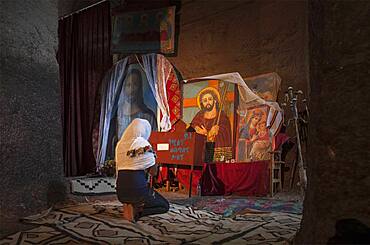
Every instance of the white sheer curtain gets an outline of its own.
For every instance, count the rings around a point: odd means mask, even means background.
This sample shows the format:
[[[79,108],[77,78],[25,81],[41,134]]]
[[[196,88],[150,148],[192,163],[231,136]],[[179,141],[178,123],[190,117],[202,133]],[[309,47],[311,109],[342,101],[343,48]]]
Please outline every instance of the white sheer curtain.
[[[143,55],[142,57],[143,63],[143,67],[152,90],[161,113],[162,113],[162,118],[159,127],[160,131],[169,131],[171,128],[170,115],[169,104],[168,106],[166,87],[166,83],[171,71],[171,70],[162,69],[165,67],[171,67],[173,70],[172,66],[163,56],[155,54],[150,54],[148,55]]]
[[[108,74],[105,78],[103,82],[101,94],[101,112],[99,130],[99,140],[97,156],[97,169],[99,169],[106,159],[107,149],[109,141],[111,120],[114,114],[117,109],[118,100],[121,92],[125,74],[124,74],[128,64],[128,58],[126,58],[116,63],[112,70]]]
[[[106,76],[103,82],[101,93],[101,112],[99,130],[99,141],[97,155],[97,168],[98,170],[107,159],[107,150],[111,143],[115,132],[115,130],[111,128],[112,120],[117,110],[119,98],[126,75],[128,67],[128,63],[129,57],[117,62],[111,70]],[[169,61],[163,56],[155,54],[148,54],[146,55],[142,55],[142,67],[148,80],[149,86],[152,91],[158,106],[159,110],[162,114],[162,118],[159,127],[160,131],[169,131],[171,128],[169,104],[167,100],[166,83],[173,68]]]

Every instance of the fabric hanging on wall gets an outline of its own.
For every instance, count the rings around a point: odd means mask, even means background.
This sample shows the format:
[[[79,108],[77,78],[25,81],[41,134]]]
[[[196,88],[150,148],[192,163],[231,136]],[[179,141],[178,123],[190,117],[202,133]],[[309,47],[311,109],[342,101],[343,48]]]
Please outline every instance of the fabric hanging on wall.
[[[169,61],[162,55],[157,55],[157,64],[158,70],[162,70],[164,72],[158,73],[158,76],[162,76],[162,78],[157,78],[163,80],[166,82],[166,94],[169,110],[169,115],[171,126],[181,118],[181,100],[182,96],[180,86],[179,79],[177,76],[175,69]]]
[[[123,83],[126,69],[128,62],[128,58],[126,58],[114,64],[114,66],[105,77],[103,81],[101,92],[101,109],[100,113],[99,134],[97,158],[97,167],[101,166],[106,159],[107,152],[109,141],[111,141],[113,136],[113,130],[111,130],[111,120],[117,110],[117,106]]]
[[[162,58],[158,61],[157,58],[159,55],[155,54],[151,54],[147,55],[143,55],[142,57],[144,70],[147,76],[149,83],[157,102],[159,108],[162,114],[162,118],[160,124],[160,131],[169,131],[171,128],[171,124],[169,115],[170,115],[169,107],[167,99],[166,84],[169,75],[169,71],[162,69],[165,67],[161,64],[164,63]],[[159,62],[160,66],[157,66]]]
[[[110,36],[111,30],[110,9],[109,0],[93,7],[59,20],[59,26],[58,30],[59,38],[58,60],[60,72],[62,115],[64,168],[66,176],[73,176],[84,175],[95,171],[95,160],[92,147],[92,131],[93,125],[95,100],[97,92],[104,74],[112,64],[112,59],[110,55]]]
[[[172,126],[181,118],[181,101],[182,97],[179,80],[176,73],[175,69],[169,61],[162,55],[157,55],[157,69],[163,71],[157,74],[159,76],[158,80],[162,79],[162,80],[166,81],[166,94],[169,110],[169,119]],[[167,170],[168,172],[168,167],[161,167],[159,176],[157,180],[158,182],[162,182],[166,180],[168,175]],[[164,115],[160,114],[160,119],[162,119]]]
[[[101,93],[101,109],[98,146],[97,156],[97,163],[96,168],[99,170],[106,160],[114,155],[115,142],[114,137],[117,137],[116,127],[118,103],[125,81],[126,76],[129,74],[129,57],[126,58],[116,63],[106,75],[103,81]],[[170,111],[166,89],[166,83],[170,80],[173,70],[172,65],[167,61],[163,61],[164,57],[156,54],[141,55],[142,61],[140,64],[145,73],[149,87],[153,95],[162,115],[160,126],[162,131],[171,129]],[[162,60],[159,63],[166,63],[158,68],[158,60]],[[163,69],[163,67],[167,67],[169,64],[171,67],[167,70]],[[175,80],[171,80],[173,84]]]

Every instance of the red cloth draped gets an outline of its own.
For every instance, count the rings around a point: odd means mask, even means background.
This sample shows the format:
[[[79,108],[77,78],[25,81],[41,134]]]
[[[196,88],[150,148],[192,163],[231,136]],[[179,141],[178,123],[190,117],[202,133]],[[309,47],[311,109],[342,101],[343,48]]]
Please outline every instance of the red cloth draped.
[[[58,60],[60,72],[60,78],[62,109],[63,143],[63,148],[64,168],[66,176],[73,176],[84,175],[88,173],[95,172],[95,159],[93,153],[92,136],[94,117],[94,110],[97,93],[104,74],[112,65],[112,59],[110,55],[110,36],[111,30],[110,9],[109,0],[88,9],[59,20],[59,25],[58,32],[59,39]]]
[[[269,165],[270,161],[257,161],[259,162],[239,163],[222,163],[204,164],[203,170],[193,170],[193,176],[192,191],[195,195],[197,185],[202,176],[201,185],[203,195],[229,195],[260,196],[266,196],[269,192],[269,179],[270,181]],[[189,178],[190,170],[186,169],[178,169],[177,173],[177,177],[180,183],[189,189]]]
[[[181,118],[181,101],[182,97],[180,88],[180,84],[175,71],[170,62],[165,62],[163,63],[167,66],[162,68],[165,70],[170,71],[170,73],[166,82],[167,101],[170,111],[170,120],[172,125],[178,120]],[[157,180],[158,182],[162,182],[167,180],[168,171],[168,167],[162,167],[159,175]],[[164,59],[166,58],[162,57],[160,58]]]
[[[182,98],[179,81],[175,72],[170,62],[163,62],[168,66],[163,69],[170,70],[170,73],[166,82],[167,101],[168,101],[170,112],[170,120],[172,125],[178,120],[181,118],[181,98]],[[168,167],[162,167],[160,171],[160,173],[157,179],[158,182],[161,182],[167,180],[168,171]],[[166,59],[163,57],[159,57],[164,59]]]
[[[278,133],[273,139],[273,150],[277,150],[286,142],[291,138],[286,134],[284,133]]]
[[[171,124],[174,124],[177,120],[181,118],[181,102],[180,102],[182,97],[179,82],[174,70],[173,68],[166,83],[167,98],[170,110],[170,118]]]

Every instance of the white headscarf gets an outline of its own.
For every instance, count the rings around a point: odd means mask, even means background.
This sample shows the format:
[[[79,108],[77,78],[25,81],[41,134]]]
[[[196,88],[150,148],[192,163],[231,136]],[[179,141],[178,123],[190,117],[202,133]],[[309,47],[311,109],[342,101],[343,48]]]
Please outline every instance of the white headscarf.
[[[116,167],[117,171],[120,170],[144,170],[154,165],[155,163],[155,157],[153,152],[146,152],[143,154],[131,156],[126,153],[131,150],[136,150],[143,147],[148,146],[152,147],[148,141],[151,133],[151,127],[150,123],[146,120],[137,118],[132,121],[126,129],[116,147],[115,153]]]

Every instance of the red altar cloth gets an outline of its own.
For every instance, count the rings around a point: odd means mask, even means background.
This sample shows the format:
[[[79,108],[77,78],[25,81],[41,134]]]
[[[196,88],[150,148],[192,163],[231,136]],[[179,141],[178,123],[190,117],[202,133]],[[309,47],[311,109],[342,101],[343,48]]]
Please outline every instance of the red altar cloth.
[[[194,170],[193,175],[192,194],[196,194],[197,186],[202,175],[201,185],[202,191],[202,195],[232,195],[230,194],[249,196],[266,196],[269,192],[270,177],[269,170],[269,161],[257,161],[259,162],[239,163],[218,163],[204,164],[203,169],[201,170]],[[178,169],[177,171],[177,177],[180,183],[188,189],[189,189],[189,183],[190,169]]]

